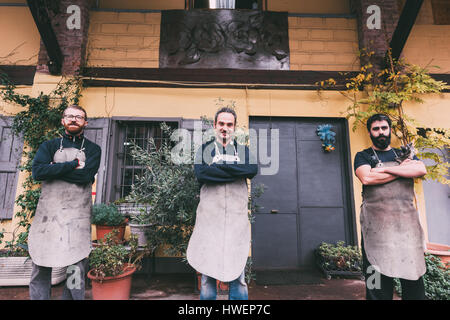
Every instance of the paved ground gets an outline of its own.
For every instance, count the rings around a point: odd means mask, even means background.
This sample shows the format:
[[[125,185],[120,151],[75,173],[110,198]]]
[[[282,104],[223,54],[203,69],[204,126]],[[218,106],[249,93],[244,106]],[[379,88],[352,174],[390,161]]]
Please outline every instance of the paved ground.
[[[250,300],[363,300],[365,296],[364,282],[358,279],[333,279],[329,280],[323,279],[317,284],[287,285],[276,285],[266,286],[253,283],[249,285],[249,296]],[[193,275],[185,274],[166,274],[162,275],[156,275],[149,279],[142,275],[134,275],[130,300],[199,300],[199,295],[195,289],[196,283]],[[29,300],[28,287],[0,287],[0,300]],[[63,289],[63,283],[53,286],[52,293],[52,300],[59,300]],[[90,286],[87,287],[86,294],[86,299],[92,299]],[[227,295],[219,295],[218,299],[223,300],[227,299]]]

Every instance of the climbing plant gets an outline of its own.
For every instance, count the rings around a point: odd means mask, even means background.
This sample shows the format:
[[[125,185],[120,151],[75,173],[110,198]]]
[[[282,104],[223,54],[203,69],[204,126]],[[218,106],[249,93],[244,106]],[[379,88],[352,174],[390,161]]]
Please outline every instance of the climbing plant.
[[[389,49],[387,56],[387,67],[378,71],[370,61],[375,52],[364,49],[360,51],[361,61],[367,61],[356,75],[350,76],[350,73],[341,73],[345,78],[345,89],[339,92],[349,100],[349,105],[345,113],[347,119],[353,119],[353,132],[361,125],[365,127],[367,119],[375,113],[384,113],[392,119],[392,132],[401,142],[405,146],[411,143],[418,152],[417,156],[421,159],[431,159],[434,164],[427,166],[427,174],[424,178],[438,181],[445,184],[449,184],[448,173],[449,164],[446,159],[446,154],[450,146],[450,130],[446,128],[427,128],[409,115],[405,107],[405,103],[424,103],[423,96],[430,94],[437,94],[446,88],[449,88],[445,82],[435,80],[429,74],[427,69],[407,62],[406,59],[394,59]],[[319,94],[321,89],[336,86],[336,80],[332,78],[316,83],[319,87]],[[430,151],[439,149],[439,153]]]
[[[15,115],[13,119],[12,130],[16,135],[22,135],[24,142],[23,161],[18,169],[27,173],[27,177],[22,185],[24,191],[17,197],[16,202],[20,209],[15,216],[19,221],[13,233],[13,240],[9,242],[9,249],[18,253],[26,253],[26,246],[31,219],[34,215],[40,195],[40,183],[34,180],[31,174],[32,162],[39,147],[43,142],[61,135],[63,131],[60,120],[61,120],[64,109],[71,104],[77,104],[81,95],[81,80],[77,78],[63,79],[50,94],[45,94],[42,92],[36,97],[18,93],[14,84],[4,74],[0,74],[0,98],[5,102],[19,106],[22,110]],[[16,235],[17,230],[21,231]]]

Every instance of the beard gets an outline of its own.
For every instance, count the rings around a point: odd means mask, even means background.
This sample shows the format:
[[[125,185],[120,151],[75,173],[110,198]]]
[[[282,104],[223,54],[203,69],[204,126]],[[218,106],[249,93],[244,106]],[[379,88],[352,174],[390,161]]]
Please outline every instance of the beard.
[[[375,147],[382,150],[386,149],[390,144],[391,138],[391,134],[390,134],[387,136],[381,135],[377,137],[375,137],[370,134],[370,137]]]
[[[72,124],[65,125],[65,128],[68,133],[74,136],[82,132],[83,130],[83,126],[80,126],[77,124],[70,123]]]

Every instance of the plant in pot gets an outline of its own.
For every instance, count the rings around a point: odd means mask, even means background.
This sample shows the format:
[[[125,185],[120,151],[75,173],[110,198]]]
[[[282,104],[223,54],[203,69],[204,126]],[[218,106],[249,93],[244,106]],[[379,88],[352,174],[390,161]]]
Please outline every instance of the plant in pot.
[[[338,241],[336,245],[323,242],[321,244],[316,250],[316,262],[319,267],[324,273],[328,280],[333,276],[357,276],[363,279],[362,268],[362,256],[360,251],[357,246],[345,245],[345,241]]]
[[[140,263],[142,259],[148,252],[144,250],[138,250],[137,236],[131,235],[129,243],[130,247],[128,248],[123,245],[117,243],[116,238],[120,230],[116,229],[99,241],[99,245],[92,250],[89,257],[90,265],[90,269],[87,276],[92,282],[92,296],[93,300],[128,300],[130,295],[132,276],[135,271],[141,267]]]
[[[119,231],[116,236],[118,241],[123,241],[126,226],[128,219],[119,212],[117,208],[114,204],[93,204],[92,209],[91,223],[95,225],[96,229],[97,241],[104,239],[105,235],[116,229],[120,230]]]
[[[130,233],[136,235],[138,239],[138,246],[141,247],[147,246],[148,238],[147,240],[147,235],[151,230],[152,226],[154,225],[152,216],[150,214],[148,206],[147,208],[140,208],[141,212],[139,214],[135,214],[130,216],[130,221],[129,225],[130,229]]]

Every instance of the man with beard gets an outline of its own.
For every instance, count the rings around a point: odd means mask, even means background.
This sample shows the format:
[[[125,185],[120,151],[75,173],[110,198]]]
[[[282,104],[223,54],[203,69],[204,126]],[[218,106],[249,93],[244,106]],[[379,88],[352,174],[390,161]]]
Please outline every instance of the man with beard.
[[[88,123],[86,111],[82,107],[75,105],[71,105],[64,111],[61,123],[65,129],[63,136],[44,142],[39,148],[32,163],[32,175],[35,180],[42,181],[40,197],[32,223],[28,240],[29,251],[32,261],[32,272],[29,289],[31,300],[48,300],[51,296],[51,276],[52,268],[69,266],[67,273],[71,274],[68,278],[62,294],[62,300],[83,300],[85,295],[85,273],[88,266],[88,256],[91,250],[91,228],[90,220],[92,201],[92,184],[99,167],[101,155],[101,150],[99,146],[84,137],[84,130]]]
[[[363,185],[363,202],[361,206],[361,215],[363,270],[366,280],[366,300],[391,300],[393,296],[393,278],[400,278],[403,299],[409,299],[420,300],[425,299],[424,285],[422,276],[426,271],[424,256],[424,238],[417,211],[414,205],[414,178],[421,177],[426,174],[425,165],[415,157],[402,160],[402,149],[395,149],[390,146],[391,134],[391,120],[384,114],[375,114],[368,119],[367,126],[373,145],[369,148],[357,153],[354,162],[355,173]]]
[[[229,282],[229,300],[248,300],[248,291],[245,279],[245,269],[250,247],[250,226],[248,218],[248,190],[247,179],[252,179],[257,173],[258,167],[255,159],[250,157],[249,149],[245,146],[237,143],[233,138],[236,122],[236,114],[233,109],[225,107],[217,110],[214,121],[215,138],[201,146],[197,154],[194,167],[196,176],[201,185],[200,202],[198,206],[195,225],[187,250],[187,260],[193,268],[202,274],[200,296],[200,300],[215,300],[217,295],[216,286],[216,279],[225,282]]]

